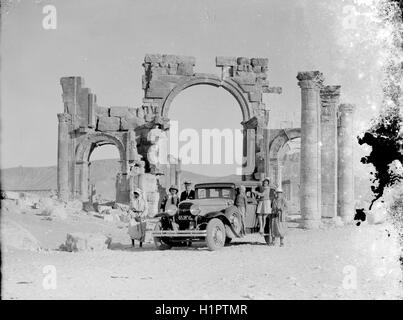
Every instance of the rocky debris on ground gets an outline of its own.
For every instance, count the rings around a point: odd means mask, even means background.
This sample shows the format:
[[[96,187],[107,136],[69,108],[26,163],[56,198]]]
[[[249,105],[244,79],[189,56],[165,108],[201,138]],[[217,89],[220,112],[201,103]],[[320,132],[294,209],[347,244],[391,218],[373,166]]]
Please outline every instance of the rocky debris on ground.
[[[9,247],[25,250],[31,250],[36,251],[41,249],[39,241],[26,229],[17,223],[17,222],[2,218],[1,231],[2,243],[6,248]]]
[[[75,233],[68,233],[67,235],[66,242],[60,246],[60,250],[72,252],[83,251],[100,251],[108,249],[112,241],[112,238],[103,234],[99,233],[89,233],[77,232]]]

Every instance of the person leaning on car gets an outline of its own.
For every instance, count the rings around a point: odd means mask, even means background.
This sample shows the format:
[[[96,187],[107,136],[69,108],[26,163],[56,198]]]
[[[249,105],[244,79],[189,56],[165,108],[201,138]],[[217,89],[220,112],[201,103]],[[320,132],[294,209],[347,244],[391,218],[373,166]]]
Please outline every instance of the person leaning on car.
[[[195,191],[191,189],[191,183],[190,181],[186,181],[184,182],[185,186],[185,190],[181,193],[180,198],[180,200],[181,202],[186,200],[191,199],[189,200],[195,199]]]

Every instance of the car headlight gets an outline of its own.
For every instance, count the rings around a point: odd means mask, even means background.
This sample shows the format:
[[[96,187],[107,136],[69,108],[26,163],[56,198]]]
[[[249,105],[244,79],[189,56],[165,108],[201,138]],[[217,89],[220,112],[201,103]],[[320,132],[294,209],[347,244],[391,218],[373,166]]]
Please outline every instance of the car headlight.
[[[193,215],[197,215],[200,214],[201,210],[199,206],[195,205],[192,205],[190,209],[190,213]]]
[[[168,215],[172,216],[176,214],[177,210],[177,207],[173,205],[169,206],[165,211]]]

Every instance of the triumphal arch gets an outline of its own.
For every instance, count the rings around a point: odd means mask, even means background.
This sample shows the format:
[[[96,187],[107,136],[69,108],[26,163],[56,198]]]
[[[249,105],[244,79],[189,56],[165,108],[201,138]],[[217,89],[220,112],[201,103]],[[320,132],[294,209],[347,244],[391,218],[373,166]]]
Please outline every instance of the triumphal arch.
[[[128,203],[134,187],[140,187],[146,192],[148,200],[155,211],[159,190],[174,184],[181,185],[180,160],[168,156],[165,163],[155,163],[155,156],[160,150],[155,141],[163,139],[169,129],[169,111],[171,103],[182,90],[195,85],[209,85],[223,88],[235,98],[242,112],[243,139],[243,180],[258,180],[267,175],[281,184],[281,160],[278,155],[281,149],[292,139],[301,137],[301,181],[300,186],[301,212],[308,228],[317,226],[322,217],[334,217],[351,208],[351,198],[342,194],[338,196],[337,181],[346,187],[349,181],[350,167],[338,158],[341,149],[349,155],[352,107],[348,105],[338,106],[340,86],[323,86],[323,75],[319,71],[297,73],[301,91],[301,128],[290,128],[279,130],[269,130],[269,109],[263,102],[263,94],[281,94],[283,89],[269,85],[268,76],[268,58],[216,57],[216,65],[219,69],[218,74],[195,73],[194,69],[196,62],[194,57],[163,54],[146,54],[144,61],[144,74],[141,79],[144,96],[141,106],[136,107],[122,106],[98,106],[96,96],[89,88],[85,87],[83,78],[77,76],[63,77],[60,81],[63,93],[64,112],[58,114],[58,165],[57,172],[59,197],[63,200],[76,199],[89,201],[89,156],[96,147],[107,144],[115,145],[119,151],[121,168],[116,180],[116,202]],[[323,138],[330,139],[331,145],[320,143]]]

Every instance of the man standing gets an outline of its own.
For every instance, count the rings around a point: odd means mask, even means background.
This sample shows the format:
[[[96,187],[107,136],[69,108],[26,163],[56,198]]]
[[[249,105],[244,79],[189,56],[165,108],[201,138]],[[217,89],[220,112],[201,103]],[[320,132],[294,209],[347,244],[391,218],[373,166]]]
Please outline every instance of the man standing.
[[[180,200],[181,202],[187,200],[195,199],[195,191],[191,189],[191,181],[186,181],[184,182],[185,186],[185,190],[181,193]]]
[[[283,190],[279,187],[276,191],[276,196],[273,201],[272,204],[273,218],[270,225],[272,233],[272,244],[274,245],[276,237],[280,238],[280,246],[284,246],[284,237],[287,232],[287,224],[286,220],[287,216],[287,203],[283,196]]]

